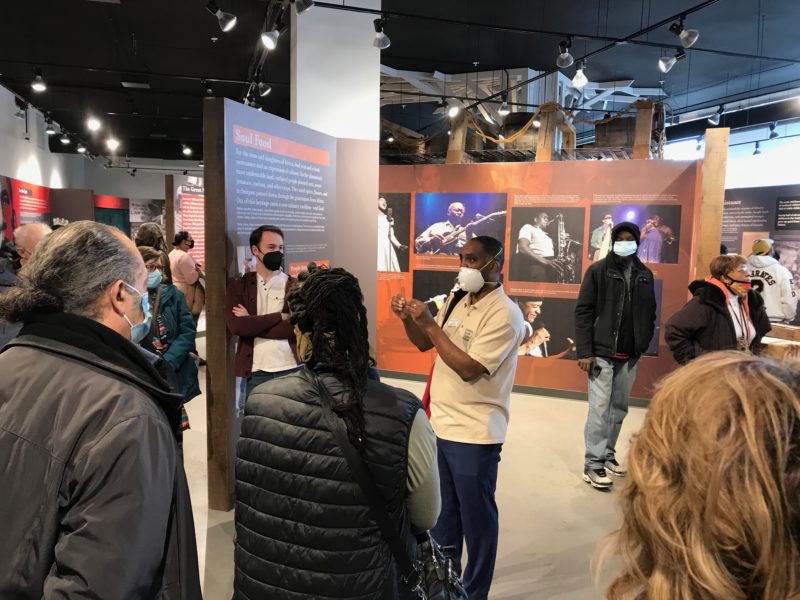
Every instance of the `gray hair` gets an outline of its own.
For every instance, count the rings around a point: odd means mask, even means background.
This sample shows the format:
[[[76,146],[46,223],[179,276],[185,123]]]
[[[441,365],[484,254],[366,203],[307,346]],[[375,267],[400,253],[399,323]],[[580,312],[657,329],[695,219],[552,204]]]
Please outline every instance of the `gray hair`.
[[[103,292],[116,281],[121,279],[132,286],[143,269],[143,262],[139,254],[125,247],[115,229],[105,225],[89,221],[78,221],[70,224],[46,236],[40,243],[29,261],[19,273],[20,281],[16,287],[0,297],[0,318],[13,322],[23,321],[35,313],[48,312],[63,312],[93,318],[99,314],[97,303]]]

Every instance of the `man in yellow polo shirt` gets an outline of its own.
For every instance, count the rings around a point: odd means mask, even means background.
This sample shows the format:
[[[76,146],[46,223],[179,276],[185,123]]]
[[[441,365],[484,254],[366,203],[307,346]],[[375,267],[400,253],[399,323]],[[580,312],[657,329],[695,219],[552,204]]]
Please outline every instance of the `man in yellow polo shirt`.
[[[392,310],[402,320],[409,339],[421,352],[436,348],[438,355],[433,371],[431,386],[431,422],[437,437],[438,460],[442,500],[442,512],[432,534],[452,557],[460,573],[462,549],[465,542],[470,560],[464,570],[464,584],[470,600],[487,600],[495,563],[498,534],[498,509],[494,498],[500,454],[508,426],[510,399],[517,362],[517,351],[524,338],[524,322],[518,307],[504,292],[500,280],[504,256],[502,244],[492,237],[479,236],[468,241],[460,250],[461,269],[457,280],[463,293],[452,294],[434,320],[424,302],[396,296],[391,299]]]

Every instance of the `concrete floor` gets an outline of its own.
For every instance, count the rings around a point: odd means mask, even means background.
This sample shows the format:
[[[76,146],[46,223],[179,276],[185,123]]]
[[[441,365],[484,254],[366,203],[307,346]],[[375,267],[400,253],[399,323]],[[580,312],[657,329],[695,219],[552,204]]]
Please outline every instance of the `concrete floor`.
[[[597,542],[616,527],[619,520],[615,494],[596,491],[582,481],[583,434],[586,406],[583,402],[514,393],[512,400],[509,434],[502,453],[497,495],[500,512],[500,537],[497,564],[490,599],[495,600],[586,600],[603,598],[603,593],[592,582],[590,564]],[[185,435],[185,464],[193,501],[201,576],[206,600],[230,600],[233,574],[233,514],[208,510],[207,497],[205,395],[193,400],[187,407],[192,428]],[[625,456],[630,436],[641,427],[646,410],[632,408],[624,424],[619,446],[621,458]],[[386,383],[407,389],[419,396],[423,392],[422,383],[385,379]],[[205,372],[201,369],[201,388],[205,387]]]

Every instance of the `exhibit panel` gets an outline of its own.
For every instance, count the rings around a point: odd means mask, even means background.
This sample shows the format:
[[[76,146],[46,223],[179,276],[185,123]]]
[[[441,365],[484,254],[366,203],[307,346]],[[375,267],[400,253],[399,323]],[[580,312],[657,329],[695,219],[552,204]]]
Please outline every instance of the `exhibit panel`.
[[[3,230],[5,239],[13,239],[13,231],[20,226],[32,223],[43,223],[50,224],[51,218],[50,189],[46,187],[32,184],[5,176],[0,176],[0,208],[3,218]]]
[[[435,359],[434,352],[420,353],[407,339],[401,322],[390,311],[389,300],[395,293],[429,302],[432,312],[441,307],[442,297],[453,288],[459,265],[458,250],[473,236],[490,235],[503,241],[507,256],[503,269],[504,289],[522,311],[530,338],[520,349],[516,385],[578,393],[586,390],[586,378],[577,366],[574,342],[574,312],[583,275],[589,266],[609,253],[612,226],[626,220],[638,225],[642,233],[638,256],[654,273],[657,304],[656,332],[641,365],[633,395],[648,398],[655,382],[675,365],[663,341],[662,324],[687,301],[693,263],[700,162],[633,161],[603,162],[577,161],[573,162],[452,165],[382,166],[379,192],[377,344],[379,367],[386,371],[427,376]],[[408,246],[408,270],[404,270],[404,247]]]

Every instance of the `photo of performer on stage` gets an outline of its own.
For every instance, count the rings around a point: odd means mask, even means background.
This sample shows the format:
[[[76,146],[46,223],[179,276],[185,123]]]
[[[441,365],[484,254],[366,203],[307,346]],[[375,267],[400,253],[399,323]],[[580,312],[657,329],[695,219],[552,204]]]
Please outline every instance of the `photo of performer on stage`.
[[[408,243],[410,224],[410,194],[381,194],[378,199],[378,231],[377,268],[378,272],[407,272],[409,263]]]
[[[613,215],[607,213],[603,215],[601,225],[591,231],[589,254],[588,257],[591,262],[594,262],[603,259],[609,252],[611,248],[611,234],[614,224]]]
[[[518,297],[514,299],[522,313],[526,330],[526,337],[518,350],[518,355],[539,358],[562,358],[575,360],[576,356],[573,329],[573,313],[576,300],[566,299],[546,299],[535,297]]]
[[[417,193],[415,208],[415,232],[414,249],[416,254],[432,254],[457,255],[468,240],[480,235],[486,235],[500,239],[504,238],[506,219],[506,194],[469,194]]]
[[[593,255],[600,230],[607,222],[607,217],[611,217],[611,224],[627,221],[638,225],[641,232],[640,244],[637,253],[638,258],[644,263],[653,264],[677,264],[678,260],[681,216],[681,206],[660,204],[648,205],[635,204],[637,205],[598,205],[592,206],[590,215],[591,223],[603,223],[600,227],[592,230],[589,253]],[[607,253],[599,252],[594,261],[604,258]]]
[[[584,208],[549,207],[543,208],[512,208],[511,233],[510,246],[515,247],[514,253],[510,255],[509,268],[509,278],[514,281],[575,284],[580,282],[582,271],[582,239],[584,227],[585,212]]]

